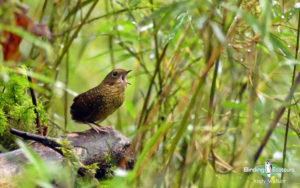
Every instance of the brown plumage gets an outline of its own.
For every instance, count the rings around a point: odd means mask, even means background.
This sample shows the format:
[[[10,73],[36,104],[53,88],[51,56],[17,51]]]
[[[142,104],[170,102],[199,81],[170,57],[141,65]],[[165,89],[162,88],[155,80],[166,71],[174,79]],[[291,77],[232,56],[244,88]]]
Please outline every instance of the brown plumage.
[[[123,104],[124,98],[124,94],[127,84],[129,84],[126,79],[127,75],[130,71],[126,71],[122,69],[116,69],[111,71],[99,85],[81,94],[74,98],[73,103],[71,107],[71,111],[72,119],[78,122],[87,124],[93,128],[97,131],[99,130],[102,131],[101,126],[95,122],[100,122],[104,120],[115,111]],[[92,125],[97,125],[98,127],[96,128]]]

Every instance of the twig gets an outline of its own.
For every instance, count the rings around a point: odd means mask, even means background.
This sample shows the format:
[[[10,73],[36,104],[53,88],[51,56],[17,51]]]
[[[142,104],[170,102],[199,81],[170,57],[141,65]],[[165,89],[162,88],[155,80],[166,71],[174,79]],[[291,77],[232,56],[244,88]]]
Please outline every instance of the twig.
[[[135,52],[129,47],[121,40],[120,35],[118,37],[119,42],[117,43],[130,54],[137,59],[137,60],[141,66],[144,70],[147,75],[151,76],[151,74],[147,68],[142,61],[142,58],[139,57],[138,53]],[[119,33],[117,29],[118,35]]]
[[[94,0],[88,0],[84,1],[77,1],[77,4],[72,8],[64,19],[64,21],[68,20],[70,17],[78,11],[78,9],[81,9],[85,6],[92,2]]]
[[[10,128],[10,132],[15,135],[20,137],[26,140],[32,140],[42,144],[56,151],[62,155],[63,155],[63,152],[57,147],[62,147],[60,146],[62,145],[53,140],[49,138],[44,136],[40,136],[38,135],[32,134],[25,132],[12,128]]]
[[[103,15],[97,16],[88,20],[84,23],[84,25],[87,24],[91,23],[100,19],[108,17],[113,15],[122,13],[130,10],[129,8],[125,8],[125,9],[118,10],[113,12],[109,12],[109,13]],[[63,33],[69,32],[79,27],[81,25],[79,24],[77,25],[76,25],[68,29],[62,33],[58,34],[53,35],[55,36],[59,36],[65,34]],[[131,10],[136,10],[149,8],[147,7],[134,7],[136,8],[131,8]]]
[[[297,31],[297,28],[295,28],[291,26],[287,25],[283,23],[274,23],[276,24],[272,24],[272,26],[281,26],[286,27],[295,31]]]

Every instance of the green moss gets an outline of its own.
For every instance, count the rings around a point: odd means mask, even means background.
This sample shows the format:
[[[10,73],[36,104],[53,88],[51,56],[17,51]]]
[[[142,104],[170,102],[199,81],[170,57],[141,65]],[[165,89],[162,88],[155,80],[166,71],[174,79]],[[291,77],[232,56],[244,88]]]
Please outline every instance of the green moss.
[[[7,119],[3,110],[0,108],[0,135],[2,136],[7,127]]]
[[[9,133],[9,128],[15,128],[24,131],[34,133],[36,132],[36,128],[35,121],[36,117],[35,108],[39,114],[41,121],[43,125],[47,125],[47,114],[42,104],[38,101],[38,105],[37,107],[33,105],[31,96],[29,92],[29,83],[27,77],[13,72],[11,72],[7,74],[9,76],[7,81],[2,80],[0,83],[0,144],[5,148],[9,150],[16,148],[16,146],[14,143],[14,136]]]
[[[67,165],[68,166],[76,171],[80,168],[85,170],[81,170],[86,174],[88,174],[93,177],[96,173],[96,171],[98,167],[97,163],[93,163],[89,165],[85,165],[80,162],[79,158],[74,152],[74,146],[72,146],[70,141],[68,139],[64,139],[62,140],[57,141],[60,145],[61,143],[61,147],[58,148],[61,149],[61,150],[64,156],[64,161]]]

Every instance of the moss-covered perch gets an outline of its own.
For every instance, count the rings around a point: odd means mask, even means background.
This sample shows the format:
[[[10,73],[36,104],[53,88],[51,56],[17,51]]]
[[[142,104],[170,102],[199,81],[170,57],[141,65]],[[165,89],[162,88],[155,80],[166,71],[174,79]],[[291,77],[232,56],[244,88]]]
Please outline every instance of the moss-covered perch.
[[[58,140],[68,139],[74,147],[74,152],[79,158],[82,163],[86,165],[97,163],[99,168],[96,174],[96,178],[102,178],[112,171],[110,171],[110,166],[116,166],[127,169],[132,169],[134,164],[133,154],[130,150],[130,140],[119,132],[111,128],[105,128],[106,132],[98,133],[91,129],[84,132],[69,133],[65,136],[55,138]],[[27,140],[35,140],[29,144],[43,159],[48,160],[62,162],[64,158],[60,150],[56,148],[60,145],[52,139],[27,133],[12,129],[10,132]],[[20,171],[23,164],[26,164],[27,160],[21,149],[18,149],[13,151],[1,154],[0,155],[0,179],[17,175]],[[107,162],[107,156],[109,155],[111,160]]]

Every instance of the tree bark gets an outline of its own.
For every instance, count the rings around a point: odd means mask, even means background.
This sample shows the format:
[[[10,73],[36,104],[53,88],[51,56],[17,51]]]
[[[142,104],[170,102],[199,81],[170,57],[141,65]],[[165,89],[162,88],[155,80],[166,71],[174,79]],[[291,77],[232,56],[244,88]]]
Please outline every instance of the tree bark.
[[[68,139],[74,147],[74,152],[79,158],[82,163],[86,165],[97,163],[99,168],[96,173],[95,177],[99,179],[105,178],[111,172],[110,167],[115,166],[127,169],[132,169],[134,164],[133,154],[130,150],[130,140],[114,129],[106,127],[104,126],[105,132],[100,132],[98,133],[91,129],[84,132],[78,132],[70,133],[64,136],[53,139],[47,137],[35,135],[13,129],[10,131],[14,134],[21,137],[26,140],[35,140],[28,145],[43,159],[52,161],[63,162],[64,157],[59,148],[60,144],[55,141],[56,140]],[[0,179],[16,175],[20,173],[23,165],[27,163],[27,160],[21,149],[18,149],[13,151],[1,154],[0,155]],[[109,155],[111,160],[107,162],[107,155]]]

